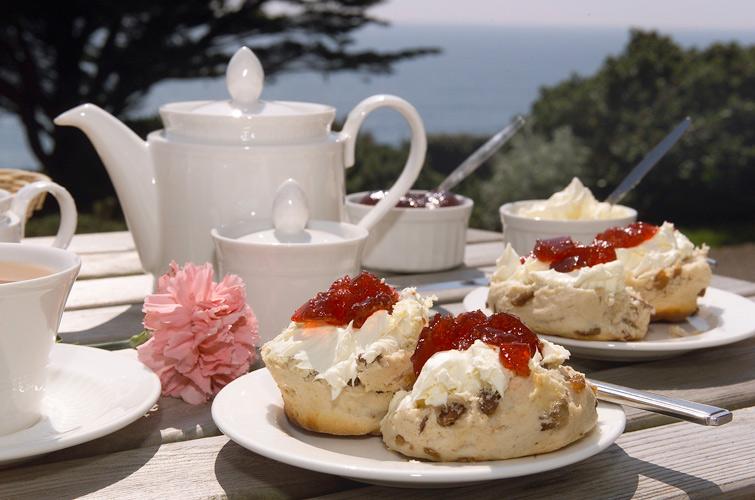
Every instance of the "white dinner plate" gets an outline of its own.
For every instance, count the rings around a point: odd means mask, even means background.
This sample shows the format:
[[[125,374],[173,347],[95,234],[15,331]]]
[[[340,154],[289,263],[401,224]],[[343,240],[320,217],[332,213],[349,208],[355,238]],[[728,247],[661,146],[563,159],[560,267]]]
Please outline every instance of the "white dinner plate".
[[[440,487],[466,484],[531,474],[558,468],[586,459],[610,446],[623,431],[625,424],[625,416],[622,407],[602,402],[598,404],[598,422],[595,428],[580,440],[560,450],[540,455],[507,460],[470,463],[436,463],[409,459],[386,448],[379,436],[355,437],[332,436],[305,431],[290,423],[285,415],[279,390],[267,369],[260,369],[239,378],[222,389],[213,402],[212,417],[220,430],[239,445],[269,458],[298,467],[375,484],[411,487]]]
[[[646,339],[631,342],[621,341],[581,340],[545,335],[539,337],[564,346],[575,356],[591,359],[618,361],[637,361],[667,358],[695,350],[730,344],[755,336],[755,303],[739,295],[709,286],[704,296],[699,299],[699,312],[682,323],[651,323]],[[490,314],[486,306],[488,287],[480,287],[467,294],[463,301],[464,309],[469,311],[480,309]]]
[[[154,404],[160,396],[161,388],[159,378],[139,361],[124,355],[95,348],[62,344],[55,344],[52,350],[50,359],[48,381],[42,407],[42,417],[33,427],[0,437],[0,464],[5,464],[62,449],[112,433],[143,416]]]

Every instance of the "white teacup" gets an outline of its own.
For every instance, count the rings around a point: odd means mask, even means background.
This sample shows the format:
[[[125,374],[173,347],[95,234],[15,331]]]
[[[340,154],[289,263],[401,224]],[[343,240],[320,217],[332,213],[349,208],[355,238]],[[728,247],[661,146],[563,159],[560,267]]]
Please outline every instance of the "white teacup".
[[[61,221],[53,246],[60,248],[67,248],[74,234],[77,222],[77,212],[73,198],[65,188],[51,181],[39,181],[25,185],[16,194],[0,189],[0,242],[20,242],[24,235],[26,215],[29,204],[41,193],[48,192],[56,199],[60,207]]]
[[[9,243],[0,243],[0,280],[19,280],[0,283],[0,401],[2,405],[2,414],[0,418],[0,435],[16,432],[34,425],[39,418],[46,382],[46,369],[50,352],[55,340],[65,303],[80,267],[80,259],[76,254],[57,248]],[[29,266],[44,271],[35,273],[28,273]],[[25,275],[28,279],[18,279]]]

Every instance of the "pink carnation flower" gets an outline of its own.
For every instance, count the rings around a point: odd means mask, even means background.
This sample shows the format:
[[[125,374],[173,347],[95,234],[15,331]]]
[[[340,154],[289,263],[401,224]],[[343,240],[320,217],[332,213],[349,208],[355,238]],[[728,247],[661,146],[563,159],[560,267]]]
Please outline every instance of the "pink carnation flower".
[[[244,282],[237,275],[226,275],[220,283],[213,282],[213,269],[210,263],[199,266],[189,263],[182,268],[172,261],[169,272],[160,277],[156,293],[148,296],[144,303],[144,327],[152,332],[152,337],[138,348],[138,358],[160,377],[163,395],[178,397],[191,404],[204,403],[231,381],[247,372],[256,355],[254,347],[258,340],[258,323],[251,309],[246,303],[246,294]]]

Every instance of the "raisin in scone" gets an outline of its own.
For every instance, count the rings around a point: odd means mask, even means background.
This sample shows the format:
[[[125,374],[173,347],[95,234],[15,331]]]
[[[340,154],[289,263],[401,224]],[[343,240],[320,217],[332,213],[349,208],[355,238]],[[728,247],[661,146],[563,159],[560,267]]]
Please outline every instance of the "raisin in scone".
[[[422,297],[411,287],[398,292],[370,274],[363,273],[355,279],[342,278],[300,308],[292,317],[292,322],[282,333],[262,347],[262,358],[281,391],[285,412],[290,420],[307,430],[338,435],[364,435],[378,432],[380,421],[387,411],[391,398],[397,391],[410,388],[415,378],[410,359],[421,331],[427,323],[432,299]]]
[[[596,397],[582,374],[562,364],[570,354],[562,347],[540,340],[515,317],[502,313],[487,318],[478,311],[453,318],[436,316],[423,332],[414,357],[415,370],[420,370],[413,389],[396,393],[380,426],[385,446],[407,456],[436,461],[476,461],[506,459],[554,451],[574,442],[590,431],[597,422]]]
[[[487,302],[489,308],[495,312],[504,312],[516,315],[537,333],[583,340],[640,340],[646,336],[653,308],[636,292],[625,284],[623,263],[615,259],[614,249],[595,249],[596,257],[589,257],[590,246],[577,245],[569,238],[559,238],[554,240],[539,241],[534,253],[521,258],[509,244],[497,261],[497,267],[492,277]],[[559,259],[560,252],[568,247],[575,247],[569,252],[578,254]]]
[[[674,228],[673,224],[665,222],[660,227],[640,222],[621,228],[614,228],[598,235],[595,240],[607,241],[615,247],[618,260],[625,266],[625,283],[639,293],[642,298],[654,308],[653,320],[664,321],[681,321],[698,311],[697,299],[704,294],[710,283],[712,272],[707,260],[708,246],[695,247],[686,236]]]

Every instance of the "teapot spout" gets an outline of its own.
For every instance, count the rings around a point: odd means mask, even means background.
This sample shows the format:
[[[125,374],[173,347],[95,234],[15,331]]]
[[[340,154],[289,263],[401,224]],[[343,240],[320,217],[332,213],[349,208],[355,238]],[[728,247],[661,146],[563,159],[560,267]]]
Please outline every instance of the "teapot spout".
[[[92,143],[104,164],[115,189],[126,218],[127,224],[133,235],[142,265],[145,270],[155,273],[159,273],[159,253],[160,245],[159,238],[157,197],[153,165],[148,144],[140,138],[121,122],[98,106],[91,104],[83,104],[61,114],[53,120],[56,125],[76,127],[83,131]]]

